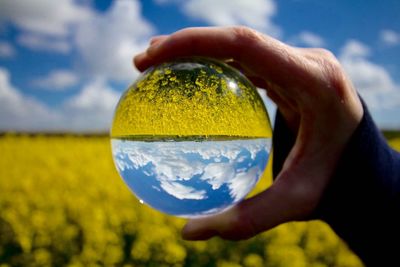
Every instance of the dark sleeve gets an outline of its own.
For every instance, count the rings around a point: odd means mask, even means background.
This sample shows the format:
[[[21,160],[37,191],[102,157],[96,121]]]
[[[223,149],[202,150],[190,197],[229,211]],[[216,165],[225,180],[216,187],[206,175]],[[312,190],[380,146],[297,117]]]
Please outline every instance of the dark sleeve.
[[[315,212],[312,217],[327,222],[335,232],[339,235],[367,266],[400,266],[400,154],[389,147],[385,139],[375,125],[364,102],[364,116],[345,149],[332,178]],[[287,127],[282,116],[278,110],[275,122],[273,144],[274,149],[273,168],[274,178],[282,168],[283,163],[294,143],[295,137]]]

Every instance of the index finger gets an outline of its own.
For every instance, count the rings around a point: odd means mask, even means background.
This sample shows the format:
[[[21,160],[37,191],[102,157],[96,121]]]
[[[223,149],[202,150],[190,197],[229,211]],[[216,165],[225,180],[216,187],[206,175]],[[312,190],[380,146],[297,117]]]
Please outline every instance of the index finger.
[[[299,78],[303,78],[307,74],[295,50],[291,47],[277,40],[246,27],[207,27],[203,28],[189,28],[179,31],[160,40],[149,47],[147,51],[135,57],[134,62],[138,69],[142,71],[153,65],[169,60],[180,57],[191,56],[202,56],[223,59],[232,59],[240,63],[245,70],[253,76],[262,78],[279,85],[283,87],[290,87],[299,82]]]

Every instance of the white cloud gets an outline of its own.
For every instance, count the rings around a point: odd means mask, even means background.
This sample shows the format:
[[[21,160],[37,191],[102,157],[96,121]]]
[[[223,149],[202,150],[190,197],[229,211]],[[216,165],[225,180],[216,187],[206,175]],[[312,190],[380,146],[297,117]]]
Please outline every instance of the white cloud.
[[[31,33],[25,33],[17,36],[17,42],[21,45],[26,47],[32,50],[36,51],[55,52],[64,54],[68,53],[71,49],[71,44],[67,40],[62,37],[52,37],[47,35],[43,35]]]
[[[47,90],[54,91],[60,91],[73,86],[77,84],[79,80],[78,76],[73,72],[66,70],[52,70],[47,76],[38,78],[33,81],[33,84],[38,87],[40,87]]]
[[[294,44],[295,45],[303,45],[309,47],[323,47],[325,46],[325,42],[323,38],[320,36],[314,33],[307,31],[303,31],[289,40],[289,42]]]
[[[237,173],[235,177],[229,182],[230,193],[231,197],[235,199],[235,201],[238,201],[246,196],[251,190],[254,186],[257,181],[258,181],[256,178],[261,176],[262,172],[258,167],[259,166],[255,166],[245,171],[247,172],[241,172]]]
[[[178,199],[191,199],[198,200],[205,199],[207,194],[205,190],[196,190],[195,188],[188,186],[186,186],[177,182],[171,182],[163,180],[162,182],[161,180],[160,186],[169,194],[173,196]]]
[[[394,30],[385,29],[380,32],[380,40],[385,44],[389,46],[395,46],[400,44],[400,33],[393,31]]]
[[[272,22],[272,17],[276,14],[277,8],[275,2],[272,0],[254,0],[250,1],[246,0],[222,0],[218,1],[210,0],[191,0],[185,1],[169,0],[158,0],[159,4],[164,4],[168,2],[174,3],[181,6],[184,13],[189,17],[202,20],[211,25],[221,26],[234,25],[245,25],[256,29],[270,35],[277,36],[280,34],[280,28]]]
[[[172,3],[178,3],[182,0],[154,0],[156,3],[160,5]]]
[[[28,96],[22,93],[12,85],[9,72],[5,69],[0,67],[0,130],[37,131],[101,131],[108,130],[111,122],[114,108],[121,94],[108,87],[104,81],[98,80],[93,81],[85,86],[81,92],[65,101],[59,106],[51,108],[38,100]]]
[[[87,6],[80,4],[74,0],[61,0],[57,1],[49,0],[32,0],[28,1],[22,0],[5,0],[1,2],[0,17],[0,24],[11,23],[17,26],[22,31],[16,39],[19,44],[35,51],[41,51],[62,53],[66,53],[70,52],[72,45],[70,39],[75,27],[87,20],[91,19],[94,15],[91,9]]]
[[[400,107],[400,85],[396,83],[384,67],[369,60],[368,57],[371,53],[369,47],[359,41],[353,40],[349,40],[343,47],[339,56],[339,59],[347,73],[348,73],[355,87],[360,93],[366,101],[369,107],[373,109],[388,109],[396,107]]]
[[[75,24],[83,21],[90,17],[91,13],[90,9],[82,5],[78,5],[76,1],[72,0],[60,0],[56,1],[52,0],[32,0],[28,1],[24,0],[2,0],[0,12],[0,21],[13,23],[25,31],[51,35],[65,36],[69,33],[69,28]]]
[[[16,53],[14,47],[10,44],[8,42],[0,41],[0,58],[9,58],[15,56]]]
[[[0,68],[0,130],[41,130],[47,127],[51,127],[52,123],[56,122],[61,117],[57,113],[52,111],[40,102],[32,98],[26,96],[19,92],[11,83],[9,74],[7,70],[3,68]]]
[[[196,142],[192,141],[172,142],[138,142],[130,143],[118,140],[113,140],[112,143],[115,160],[117,166],[120,171],[132,168],[139,169],[146,166],[146,175],[155,177],[160,183],[160,187],[169,194],[179,199],[204,199],[208,197],[205,191],[194,187],[198,182],[190,181],[195,176],[200,176],[199,180],[207,183],[211,186],[213,190],[217,190],[223,185],[227,185],[230,190],[230,195],[236,201],[244,197],[254,185],[261,173],[260,166],[248,167],[240,166],[239,168],[236,164],[255,159],[256,154],[265,149],[269,153],[271,144],[270,141],[260,140],[250,140],[215,142]],[[183,181],[189,181],[191,185],[183,184]],[[221,162],[221,158],[224,158],[225,162]]]
[[[141,144],[139,143],[135,146],[124,148],[123,152],[127,155],[134,168],[138,168],[143,167],[150,163],[154,165],[152,172],[154,174],[161,180],[188,180],[193,176],[203,173],[204,165],[199,162],[190,162],[182,155],[189,153],[199,153],[197,147],[193,147],[183,142],[173,143],[166,142],[164,143],[160,143],[156,145],[149,145],[146,143]],[[187,148],[193,148],[188,152]],[[128,167],[123,164],[122,163],[123,168]]]
[[[135,54],[144,50],[147,45],[149,36],[154,33],[154,29],[149,22],[142,17],[140,2],[132,0],[121,0],[114,1],[108,12],[101,14],[97,14],[90,19],[80,24],[77,28],[77,32],[75,38],[75,42],[86,70],[91,75],[97,75],[106,78],[123,81],[131,81],[137,76],[137,72],[132,68],[132,59]]]
[[[348,40],[346,44],[342,47],[340,55],[341,58],[350,59],[364,58],[370,55],[370,48],[366,45],[356,40]]]
[[[180,151],[175,151],[168,157],[162,156],[156,159],[156,163],[154,167],[155,172],[160,179],[165,180],[188,180],[195,175],[202,173],[204,167],[202,163],[196,162],[192,163],[180,155],[175,155]]]
[[[111,124],[114,109],[120,96],[120,93],[115,91],[107,85],[105,81],[101,79],[97,79],[83,87],[79,94],[76,95],[65,101],[62,108],[62,112],[65,117],[65,124],[68,130],[69,129],[99,131],[109,129]]]
[[[235,175],[235,170],[232,162],[230,163],[223,163],[220,162],[216,163],[211,163],[207,165],[204,169],[204,173],[201,177],[202,180],[206,180],[210,184],[212,185],[212,189],[215,190],[219,189],[221,186],[227,182],[231,181],[232,179]]]
[[[136,0],[123,0],[113,1],[111,6],[107,11],[100,13],[93,10],[88,6],[73,0],[62,0],[58,1],[48,0],[34,0],[30,1],[18,0],[6,0],[1,3],[0,16],[0,24],[11,23],[18,26],[22,31],[16,39],[19,44],[35,51],[54,52],[66,54],[76,49],[79,57],[78,66],[81,73],[88,76],[95,76],[120,81],[131,81],[139,74],[132,66],[132,57],[147,47],[149,37],[155,32],[154,27],[141,15],[141,2]]]

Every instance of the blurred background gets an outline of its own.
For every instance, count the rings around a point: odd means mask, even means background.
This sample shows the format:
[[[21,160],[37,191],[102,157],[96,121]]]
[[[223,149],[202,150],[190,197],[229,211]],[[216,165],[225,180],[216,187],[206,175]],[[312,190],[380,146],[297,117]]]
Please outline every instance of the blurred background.
[[[337,1],[295,0],[142,0],[75,0],[0,0],[0,140],[0,266],[221,266],[362,266],[361,262],[331,230],[328,226],[320,222],[286,224],[245,242],[229,242],[216,239],[205,242],[186,242],[180,239],[180,229],[185,221],[160,214],[140,204],[123,183],[114,169],[107,134],[115,106],[121,94],[139,74],[132,64],[133,56],[146,48],[151,36],[171,33],[184,27],[222,25],[246,25],[293,45],[304,47],[325,47],[336,55],[351,78],[357,90],[365,100],[377,124],[383,131],[393,147],[400,149],[400,32],[400,2],[396,0],[375,1],[369,0]],[[266,188],[271,182],[270,166],[253,194]]]
[[[355,85],[368,104],[379,126],[386,129],[400,128],[400,22],[398,18],[400,3],[396,0],[386,0],[382,2],[357,0],[352,1],[282,0],[251,0],[216,1],[208,0],[151,0],[147,1],[129,0],[108,1],[104,0],[62,0],[58,1],[44,0],[0,0],[0,130],[42,131],[47,130],[102,131],[108,129],[114,107],[121,93],[138,75],[131,62],[133,55],[145,49],[151,36],[171,33],[184,27],[216,25],[247,25],[290,44],[306,47],[324,47],[332,51],[339,59],[352,79]]]

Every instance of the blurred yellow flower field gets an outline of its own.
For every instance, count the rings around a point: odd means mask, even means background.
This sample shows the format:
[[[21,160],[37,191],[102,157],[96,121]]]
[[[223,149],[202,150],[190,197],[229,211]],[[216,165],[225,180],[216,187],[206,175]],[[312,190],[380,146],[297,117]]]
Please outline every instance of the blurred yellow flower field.
[[[130,192],[116,172],[112,161],[108,137],[42,136],[26,136],[4,135],[0,141],[0,266],[178,266],[210,266],[227,267],[244,266],[248,267],[267,266],[362,266],[360,260],[348,250],[345,244],[337,238],[327,225],[316,221],[305,223],[289,223],[246,241],[236,242],[224,241],[216,238],[205,242],[187,242],[180,239],[180,230],[185,220],[164,215],[141,204]],[[255,190],[263,190],[270,182],[270,168]],[[400,139],[396,139],[391,143],[400,148]]]

